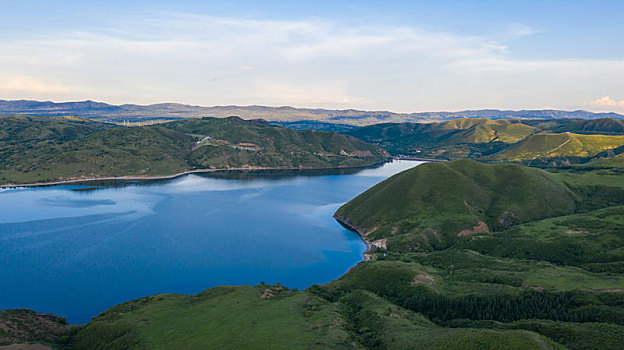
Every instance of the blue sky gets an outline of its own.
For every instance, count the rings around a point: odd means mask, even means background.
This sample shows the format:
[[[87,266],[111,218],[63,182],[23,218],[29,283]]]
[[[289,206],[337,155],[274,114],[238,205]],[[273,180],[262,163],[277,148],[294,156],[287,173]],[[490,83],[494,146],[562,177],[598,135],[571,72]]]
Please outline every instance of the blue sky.
[[[227,2],[193,1],[56,1],[0,0],[0,99],[32,99],[62,101],[90,99],[112,103],[140,103],[176,102],[203,105],[291,105],[301,107],[374,109],[405,112],[495,108],[513,109],[550,108],[624,112],[624,1],[231,1]]]

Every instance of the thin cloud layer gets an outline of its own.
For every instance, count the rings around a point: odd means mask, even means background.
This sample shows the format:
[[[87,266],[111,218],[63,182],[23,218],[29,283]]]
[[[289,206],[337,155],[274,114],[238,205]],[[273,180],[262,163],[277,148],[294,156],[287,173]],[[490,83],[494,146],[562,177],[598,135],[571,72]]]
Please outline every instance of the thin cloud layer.
[[[1,98],[10,99],[22,98],[71,100],[92,99],[115,103],[152,103],[170,101],[203,105],[252,104],[337,108],[384,109],[406,112],[429,110],[477,108],[621,108],[620,102],[582,104],[597,94],[624,94],[620,78],[624,76],[624,60],[554,59],[514,58],[513,47],[515,40],[528,40],[539,33],[537,29],[515,24],[489,35],[469,36],[447,31],[384,23],[355,24],[319,19],[291,20],[237,18],[156,12],[139,17],[125,17],[96,30],[34,33],[0,41],[4,52],[0,57]]]

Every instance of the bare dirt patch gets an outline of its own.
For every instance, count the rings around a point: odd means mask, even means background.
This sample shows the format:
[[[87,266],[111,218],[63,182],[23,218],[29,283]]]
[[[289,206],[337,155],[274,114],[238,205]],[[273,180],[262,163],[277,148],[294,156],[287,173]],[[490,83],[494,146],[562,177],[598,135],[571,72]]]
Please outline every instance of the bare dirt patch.
[[[417,275],[416,275],[411,283],[411,285],[424,284],[431,284],[435,281],[434,277],[428,274],[419,274]]]
[[[482,221],[478,221],[480,222],[471,229],[469,229],[463,230],[457,234],[457,237],[466,237],[481,233],[486,233],[490,232],[488,227],[486,223]]]
[[[270,286],[266,288],[265,288],[260,295],[261,300],[262,299],[270,299],[276,296],[280,293],[288,290],[288,288],[281,286]]]
[[[523,286],[526,287],[536,291],[541,291],[545,290],[545,287],[539,286],[534,286],[527,285]]]
[[[609,289],[601,289],[595,290],[596,292],[605,293],[611,293],[620,292],[624,292],[624,288],[611,288]]]
[[[564,232],[567,234],[577,235],[580,234],[586,234],[590,232],[582,229],[576,230],[569,229]]]
[[[374,247],[383,249],[387,249],[387,238],[382,238],[384,239],[377,240],[370,243],[374,246]]]

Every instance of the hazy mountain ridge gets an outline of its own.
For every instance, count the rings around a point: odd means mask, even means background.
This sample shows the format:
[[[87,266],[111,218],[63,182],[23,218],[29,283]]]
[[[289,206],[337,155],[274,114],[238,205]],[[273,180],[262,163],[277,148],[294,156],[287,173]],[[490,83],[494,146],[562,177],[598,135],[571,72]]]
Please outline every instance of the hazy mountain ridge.
[[[366,111],[351,109],[342,110],[299,108],[287,106],[274,107],[253,105],[249,106],[215,106],[209,107],[189,105],[174,103],[163,103],[148,105],[139,105],[133,104],[115,105],[91,101],[66,102],[58,103],[47,101],[14,100],[16,101],[0,100],[0,113],[5,115],[18,114],[53,116],[64,115],[73,115],[107,121],[115,121],[119,122],[124,120],[137,121],[143,120],[212,117],[222,118],[235,115],[245,119],[256,119],[260,118],[275,121],[293,121],[310,120],[362,125],[367,125],[385,122],[406,122],[441,121],[462,118],[512,119],[516,118],[539,119],[573,118],[582,119],[594,119],[605,118],[624,119],[624,115],[613,113],[597,113],[579,110],[575,111],[548,110],[502,110],[490,109],[449,112],[444,111],[438,112],[399,113],[387,111]]]

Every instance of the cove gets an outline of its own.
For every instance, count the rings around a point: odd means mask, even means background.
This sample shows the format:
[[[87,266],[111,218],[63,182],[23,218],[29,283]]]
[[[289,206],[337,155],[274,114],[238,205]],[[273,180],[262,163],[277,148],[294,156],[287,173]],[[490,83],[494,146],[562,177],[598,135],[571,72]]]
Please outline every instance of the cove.
[[[302,289],[336,279],[361,260],[366,247],[356,234],[345,229],[332,218],[332,214],[344,203],[387,177],[421,163],[413,161],[395,161],[379,167],[355,171],[315,172],[277,171],[249,172],[230,172],[185,176],[165,181],[93,183],[32,188],[0,189],[0,309],[24,308],[53,313],[67,318],[70,323],[85,323],[108,307],[144,296],[162,293],[194,294],[215,286],[282,282],[287,287]]]

